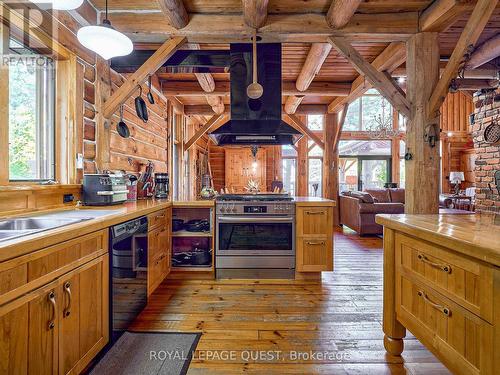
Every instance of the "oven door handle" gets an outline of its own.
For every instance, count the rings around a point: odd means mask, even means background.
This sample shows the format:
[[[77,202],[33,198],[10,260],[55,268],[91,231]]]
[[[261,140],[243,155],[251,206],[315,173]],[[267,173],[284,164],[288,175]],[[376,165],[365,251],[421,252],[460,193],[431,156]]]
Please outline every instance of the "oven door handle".
[[[261,216],[257,217],[245,217],[223,216],[218,216],[217,219],[219,223],[294,223],[294,216],[280,217]]]

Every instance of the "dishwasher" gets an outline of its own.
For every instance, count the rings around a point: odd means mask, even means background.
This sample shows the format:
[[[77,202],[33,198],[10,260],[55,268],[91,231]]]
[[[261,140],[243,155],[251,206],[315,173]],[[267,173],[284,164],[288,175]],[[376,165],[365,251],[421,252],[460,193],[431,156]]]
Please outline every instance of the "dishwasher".
[[[111,343],[117,340],[147,304],[148,242],[148,220],[146,216],[116,225],[110,228],[110,294],[110,339]]]

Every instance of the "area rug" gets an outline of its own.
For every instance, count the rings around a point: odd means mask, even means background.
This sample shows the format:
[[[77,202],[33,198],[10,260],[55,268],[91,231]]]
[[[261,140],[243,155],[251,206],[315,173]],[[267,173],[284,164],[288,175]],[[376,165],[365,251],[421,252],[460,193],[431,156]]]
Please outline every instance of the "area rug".
[[[111,374],[118,375],[182,375],[186,374],[194,351],[201,335],[197,333],[135,332],[125,332],[90,371],[89,374],[94,375],[107,375]]]

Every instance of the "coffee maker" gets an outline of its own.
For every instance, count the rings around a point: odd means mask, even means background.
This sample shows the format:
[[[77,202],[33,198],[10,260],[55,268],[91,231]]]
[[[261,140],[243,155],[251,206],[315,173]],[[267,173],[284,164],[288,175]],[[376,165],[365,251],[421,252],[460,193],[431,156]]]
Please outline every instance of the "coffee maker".
[[[155,198],[160,199],[164,199],[168,198],[169,192],[169,177],[168,173],[155,173],[154,177],[155,187]]]

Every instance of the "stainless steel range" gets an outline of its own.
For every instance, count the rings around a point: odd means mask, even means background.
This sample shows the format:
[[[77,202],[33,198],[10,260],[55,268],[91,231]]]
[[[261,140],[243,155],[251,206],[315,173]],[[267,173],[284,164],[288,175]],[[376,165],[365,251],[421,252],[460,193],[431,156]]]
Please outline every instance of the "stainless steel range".
[[[226,194],[216,198],[216,223],[217,227],[216,246],[216,277],[221,278],[294,278],[295,264],[295,207],[291,197],[287,195],[271,194],[265,195],[261,194],[249,195]]]

